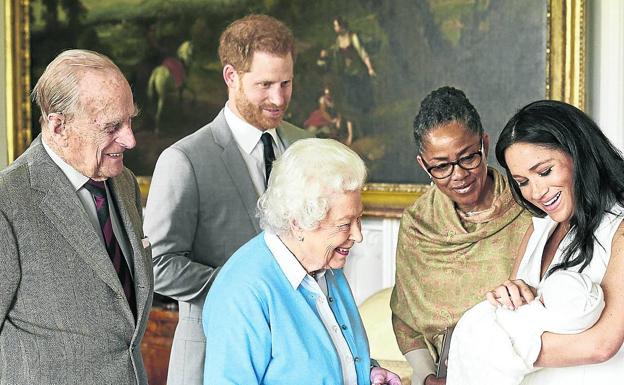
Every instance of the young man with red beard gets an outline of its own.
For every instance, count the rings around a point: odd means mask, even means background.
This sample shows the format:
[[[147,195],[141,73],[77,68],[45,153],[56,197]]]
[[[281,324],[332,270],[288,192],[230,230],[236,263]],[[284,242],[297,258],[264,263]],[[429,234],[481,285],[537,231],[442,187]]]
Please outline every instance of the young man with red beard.
[[[168,372],[168,385],[202,385],[205,350],[205,340],[202,328],[202,309],[206,295],[219,269],[239,247],[260,232],[256,210],[256,200],[265,190],[273,161],[294,141],[311,135],[282,120],[292,94],[294,43],[292,32],[281,22],[266,15],[249,15],[230,24],[220,37],[219,54],[223,67],[223,76],[228,89],[228,102],[212,122],[166,149],[159,158],[153,176],[145,215],[145,232],[152,242],[155,283],[155,291],[179,301],[179,319],[173,343]]]

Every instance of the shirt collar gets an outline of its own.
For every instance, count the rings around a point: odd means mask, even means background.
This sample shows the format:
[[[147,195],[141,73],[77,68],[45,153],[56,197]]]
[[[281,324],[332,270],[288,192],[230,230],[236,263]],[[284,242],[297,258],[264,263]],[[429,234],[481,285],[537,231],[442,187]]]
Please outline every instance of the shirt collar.
[[[308,274],[293,254],[288,249],[279,238],[277,235],[268,231],[265,231],[264,238],[267,245],[277,262],[283,272],[295,291]]]
[[[67,163],[59,156],[47,145],[45,140],[42,140],[43,147],[53,161],[61,170],[66,176],[70,182],[73,187],[75,191],[77,191],[82,188],[85,183],[90,179],[83,175],[70,165]]]
[[[250,154],[260,140],[263,131],[255,127],[239,117],[230,109],[229,102],[225,104],[224,113],[226,122],[230,128],[235,140],[241,149],[247,153]],[[263,132],[269,132],[276,144],[278,136],[275,128],[271,128]]]

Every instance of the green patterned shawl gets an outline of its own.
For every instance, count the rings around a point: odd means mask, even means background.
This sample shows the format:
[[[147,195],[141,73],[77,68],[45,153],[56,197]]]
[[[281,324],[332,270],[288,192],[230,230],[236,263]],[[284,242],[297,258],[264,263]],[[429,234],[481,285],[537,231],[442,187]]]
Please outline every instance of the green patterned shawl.
[[[393,325],[399,347],[404,354],[415,349],[428,348],[434,360],[437,361],[437,352],[441,342],[441,334],[447,326],[454,325],[465,311],[484,299],[484,294],[509,277],[516,252],[530,222],[530,215],[515,203],[505,177],[492,168],[488,170],[494,181],[494,209],[483,214],[489,216],[466,224],[467,218],[460,218],[452,201],[436,187],[432,188],[416,201],[413,206],[405,210],[401,221],[397,251],[396,281],[391,300]]]

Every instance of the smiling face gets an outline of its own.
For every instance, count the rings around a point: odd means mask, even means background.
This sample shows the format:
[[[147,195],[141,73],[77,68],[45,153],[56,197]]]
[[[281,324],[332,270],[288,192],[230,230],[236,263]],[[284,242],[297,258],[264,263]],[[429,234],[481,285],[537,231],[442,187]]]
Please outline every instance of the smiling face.
[[[487,175],[487,163],[485,158],[489,145],[489,136],[484,132],[483,137],[483,152],[480,164],[474,169],[466,170],[458,165],[454,165],[452,173],[448,176],[440,179],[432,178],[437,187],[446,195],[464,212],[489,209],[492,188],[492,184]],[[482,142],[478,134],[472,132],[459,122],[454,121],[433,129],[423,139],[423,150],[418,157],[418,161],[423,169],[440,166],[450,162],[456,162],[463,158],[470,157],[478,153],[481,148]]]
[[[320,223],[318,228],[314,230],[301,230],[300,234],[303,238],[300,247],[301,253],[297,257],[308,272],[326,268],[338,269],[344,267],[351,248],[354,244],[362,241],[361,226],[361,219],[363,211],[363,206],[361,202],[361,193],[359,191],[332,194],[329,198],[330,206],[327,215]]]
[[[131,119],[136,115],[136,111],[131,90],[126,80],[119,74],[113,71],[100,72],[88,71],[84,75],[79,84],[81,109],[73,115],[73,118],[66,121],[62,129],[64,138],[61,157],[70,165],[82,174],[95,180],[104,180],[119,175],[123,170],[123,154],[125,150],[132,149],[136,143],[131,127]]]
[[[572,158],[566,153],[560,150],[534,144],[518,142],[510,146],[504,153],[506,163],[512,176],[517,184],[523,197],[532,204],[543,211],[553,220],[560,223],[567,223],[572,217],[574,213],[575,203],[573,185],[574,187],[574,168]]]
[[[230,65],[224,66],[224,77],[229,89],[229,106],[234,113],[255,127],[263,131],[268,129],[275,128],[280,124],[287,109],[292,95],[293,61],[291,55],[277,56],[262,52],[256,52],[253,56],[249,72],[239,73]]]

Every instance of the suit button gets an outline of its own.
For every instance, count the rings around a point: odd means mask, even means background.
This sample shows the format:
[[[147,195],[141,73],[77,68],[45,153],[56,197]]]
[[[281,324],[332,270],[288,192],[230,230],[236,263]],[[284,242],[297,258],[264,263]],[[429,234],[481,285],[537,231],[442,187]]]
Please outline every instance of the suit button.
[[[354,356],[354,362],[357,363],[360,361],[360,358],[356,356],[355,358]]]
[[[334,301],[333,297],[328,297],[328,301],[331,303]]]
[[[342,326],[341,324],[341,328],[344,330],[347,330],[347,326],[344,324]]]

